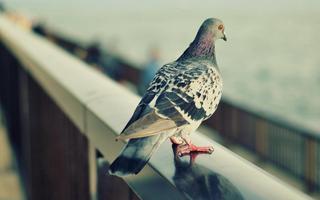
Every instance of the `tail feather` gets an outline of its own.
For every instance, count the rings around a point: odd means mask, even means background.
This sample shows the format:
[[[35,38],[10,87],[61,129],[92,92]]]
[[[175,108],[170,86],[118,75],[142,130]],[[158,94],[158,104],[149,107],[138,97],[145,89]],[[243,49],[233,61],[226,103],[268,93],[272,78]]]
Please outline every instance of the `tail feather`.
[[[151,157],[154,151],[158,149],[161,143],[167,138],[167,134],[162,133],[157,135],[141,138],[131,139],[128,143],[124,148],[121,153],[111,165],[109,169],[109,173],[113,175],[122,176],[139,173],[147,163]]]

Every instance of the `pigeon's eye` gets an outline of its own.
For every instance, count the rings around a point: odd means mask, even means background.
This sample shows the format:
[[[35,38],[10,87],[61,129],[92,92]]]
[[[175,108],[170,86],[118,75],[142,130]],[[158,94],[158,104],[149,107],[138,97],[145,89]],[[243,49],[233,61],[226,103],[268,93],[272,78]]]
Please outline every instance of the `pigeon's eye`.
[[[219,30],[222,30],[224,28],[222,24],[221,23],[218,27]]]

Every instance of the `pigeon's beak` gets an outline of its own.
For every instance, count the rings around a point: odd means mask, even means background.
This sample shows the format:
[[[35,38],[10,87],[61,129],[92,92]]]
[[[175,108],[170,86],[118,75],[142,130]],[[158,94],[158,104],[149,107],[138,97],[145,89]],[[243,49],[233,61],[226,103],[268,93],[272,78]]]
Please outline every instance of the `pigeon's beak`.
[[[225,33],[223,33],[223,35],[222,39],[225,41],[227,41],[227,38]]]

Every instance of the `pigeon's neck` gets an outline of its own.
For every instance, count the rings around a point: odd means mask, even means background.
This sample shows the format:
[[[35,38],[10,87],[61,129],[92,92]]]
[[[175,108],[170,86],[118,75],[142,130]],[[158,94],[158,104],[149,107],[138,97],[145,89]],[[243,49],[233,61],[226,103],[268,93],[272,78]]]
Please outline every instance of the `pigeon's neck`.
[[[185,59],[197,57],[202,58],[209,59],[216,63],[215,52],[215,45],[214,40],[212,36],[212,34],[208,33],[209,34],[200,35],[200,37],[198,33],[197,37],[194,40],[181,56],[178,58],[178,62],[180,60],[185,60]]]

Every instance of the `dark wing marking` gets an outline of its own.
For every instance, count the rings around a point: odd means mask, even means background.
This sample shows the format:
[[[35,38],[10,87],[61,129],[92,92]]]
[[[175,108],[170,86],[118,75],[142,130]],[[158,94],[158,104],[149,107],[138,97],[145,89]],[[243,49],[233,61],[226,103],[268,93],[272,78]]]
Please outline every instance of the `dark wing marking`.
[[[158,113],[162,115],[171,119],[175,119],[178,115],[182,115],[185,120],[189,121],[197,121],[205,119],[208,116],[209,112],[206,106],[210,100],[207,93],[212,93],[214,84],[214,81],[211,77],[211,75],[217,72],[214,68],[209,67],[205,64],[199,63],[192,63],[192,65],[197,64],[188,70],[175,76],[168,85],[170,86],[158,97],[155,107],[156,107]],[[178,120],[177,124],[179,125],[186,122],[179,122]]]
[[[170,119],[174,119],[178,116],[183,116],[184,121],[176,121],[177,124],[180,125],[184,124],[187,119],[185,118],[189,118],[192,120],[197,121],[202,119],[206,116],[206,112],[202,107],[198,108],[195,104],[194,99],[192,99],[192,97],[185,95],[181,95],[181,91],[178,92],[180,93],[174,92],[165,92],[159,97],[156,106],[157,110],[158,108],[158,113],[170,118]]]

